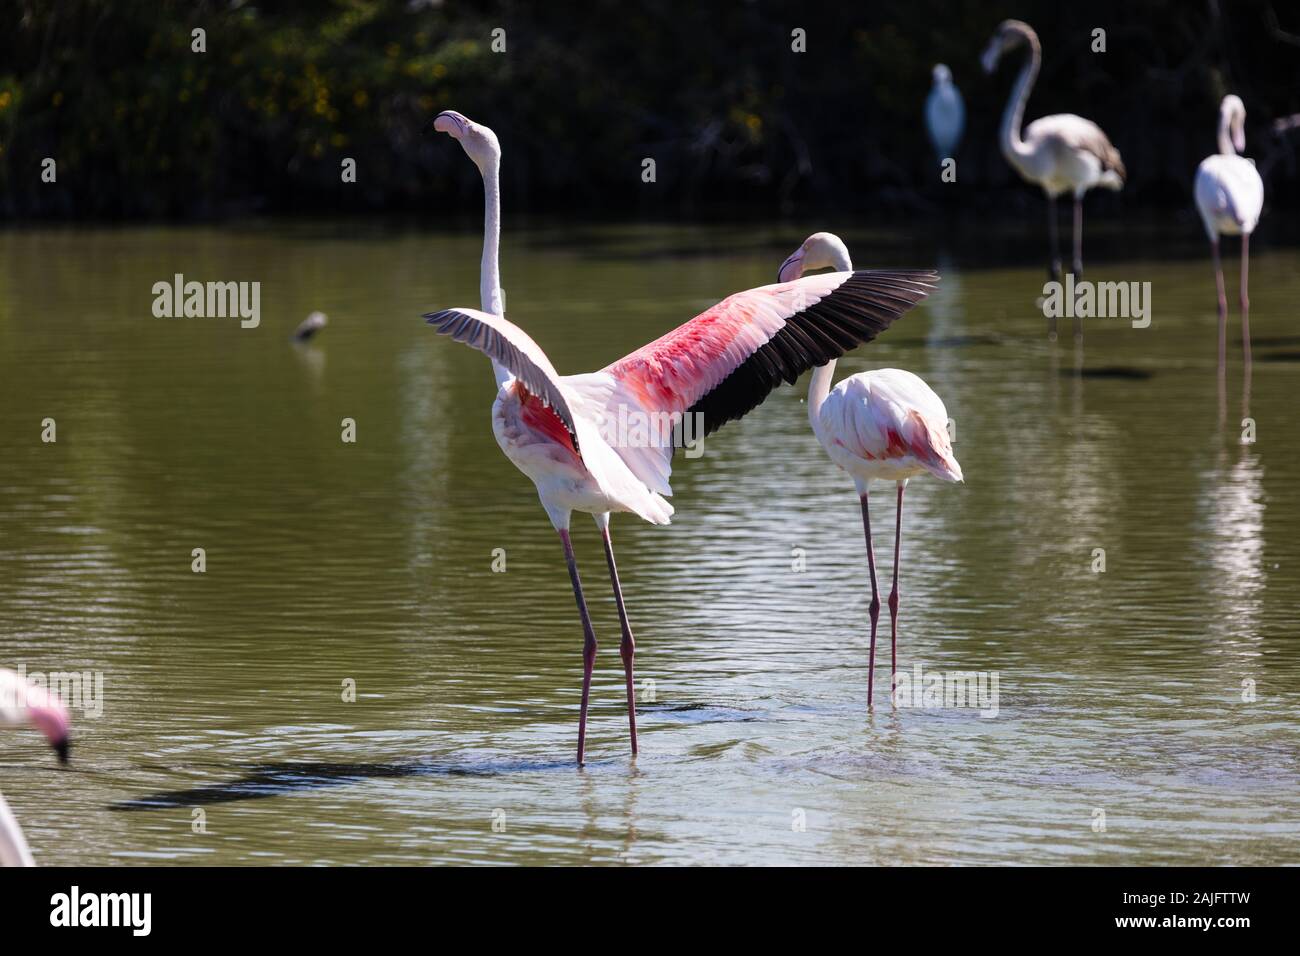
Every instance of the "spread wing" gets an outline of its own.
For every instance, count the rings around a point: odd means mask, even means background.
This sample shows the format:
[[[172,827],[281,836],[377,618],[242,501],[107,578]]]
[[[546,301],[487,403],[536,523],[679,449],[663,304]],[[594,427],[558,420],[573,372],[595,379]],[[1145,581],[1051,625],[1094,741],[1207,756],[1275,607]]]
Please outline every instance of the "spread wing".
[[[454,308],[424,315],[426,321],[438,331],[485,354],[512,373],[531,393],[539,398],[556,413],[570,433],[577,447],[577,418],[557,372],[541,348],[521,329],[503,317],[468,308]]]
[[[575,450],[589,473],[606,494],[651,523],[667,524],[673,511],[671,506],[642,482],[605,440],[586,405],[600,381],[592,376],[561,377],[540,347],[520,328],[502,317],[469,308],[454,308],[426,315],[427,321],[438,331],[487,355],[515,376],[525,389],[553,411],[568,431]]]
[[[782,381],[793,384],[804,371],[835,359],[875,337],[931,291],[939,278],[936,272],[918,270],[825,273],[736,293],[693,319],[604,369],[618,382],[602,410],[608,419],[616,420],[630,408],[644,414],[659,414],[661,433],[668,415],[699,415],[706,435],[757,407]],[[671,494],[668,483],[673,445],[668,434],[652,447],[617,449],[634,473],[659,494]]]

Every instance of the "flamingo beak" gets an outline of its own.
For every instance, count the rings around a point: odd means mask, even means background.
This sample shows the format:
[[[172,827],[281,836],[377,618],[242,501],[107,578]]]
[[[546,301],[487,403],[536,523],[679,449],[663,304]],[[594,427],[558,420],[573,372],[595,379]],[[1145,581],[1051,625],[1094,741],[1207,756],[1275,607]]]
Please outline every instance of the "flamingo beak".
[[[1246,145],[1244,131],[1244,124],[1239,122],[1234,124],[1233,135],[1233,142],[1236,150],[1239,154],[1245,151]]]
[[[996,37],[990,43],[981,56],[981,63],[986,73],[991,75],[996,68],[1001,52],[1000,45]]]
[[[441,112],[435,119],[434,124],[435,131],[445,133],[458,140],[468,132],[468,121],[462,114],[449,110]]]
[[[69,758],[69,754],[70,742],[68,737],[64,736],[52,744],[53,747],[58,757],[60,764],[67,765]]]
[[[786,282],[795,280],[801,277],[803,270],[803,249],[799,248],[782,263],[778,273],[778,282]]]

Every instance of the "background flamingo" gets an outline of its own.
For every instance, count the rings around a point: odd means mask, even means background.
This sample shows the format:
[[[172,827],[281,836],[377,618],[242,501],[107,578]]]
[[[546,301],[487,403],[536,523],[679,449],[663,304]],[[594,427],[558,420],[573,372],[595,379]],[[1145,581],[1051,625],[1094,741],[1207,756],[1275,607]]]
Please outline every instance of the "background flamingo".
[[[517,326],[489,310],[453,309],[426,316],[438,330],[485,353],[491,358],[499,392],[493,405],[493,433],[508,458],[535,483],[543,505],[561,538],[584,633],[584,672],[577,759],[584,761],[587,710],[597,642],[585,602],[569,532],[570,515],[575,510],[592,514],[602,534],[623,634],[622,646],[632,747],[636,753],[633,638],[627,618],[609,532],[610,513],[627,510],[655,524],[668,524],[673,433],[669,415],[695,415],[705,435],[758,405],[782,380],[793,383],[802,372],[871,339],[928,292],[934,273],[863,273],[830,275],[738,293],[670,333],[599,372],[561,377],[538,345]],[[485,192],[485,237],[480,279],[480,301],[499,312],[500,146],[492,131],[450,110],[437,116],[434,127],[456,138],[482,173]],[[656,440],[641,448],[607,440],[601,426],[637,418],[658,422]]]
[[[914,476],[928,473],[945,481],[963,481],[962,471],[953,453],[947,429],[948,416],[943,402],[918,376],[900,369],[881,369],[852,375],[830,389],[836,363],[834,359],[816,368],[810,380],[808,410],[812,429],[832,460],[853,478],[860,498],[872,592],[868,692],[868,706],[872,703],[877,625],[880,606],[868,504],[868,482],[874,479],[896,482],[897,496],[893,580],[888,602],[891,618],[891,689],[896,669],[896,647],[899,598],[898,588],[903,497],[907,481]],[[811,236],[780,266],[779,279],[784,282],[798,279],[806,271],[832,267],[839,274],[853,269],[846,246],[836,235],[823,232]]]
[[[953,83],[950,69],[945,64],[936,64],[932,71],[933,84],[925,105],[925,115],[927,131],[933,148],[939,161],[954,157],[964,131],[965,113],[963,98]]]
[[[1022,117],[1041,62],[1041,48],[1037,35],[1029,25],[1017,20],[1006,20],[999,26],[981,57],[986,72],[992,73],[1003,53],[1025,45],[1029,52],[1010,97],[1001,124],[999,139],[1002,152],[1010,165],[1027,181],[1039,185],[1046,193],[1049,216],[1049,272],[1053,281],[1061,280],[1056,198],[1067,191],[1074,195],[1073,271],[1076,281],[1082,277],[1082,198],[1089,189],[1097,186],[1120,191],[1127,176],[1119,153],[1096,123],[1073,114],[1046,115],[1030,124],[1021,136]],[[1074,328],[1076,338],[1082,334],[1080,321],[1076,316]],[[1056,337],[1056,323],[1052,318],[1048,336]]]
[[[1194,187],[1195,200],[1211,244],[1218,299],[1218,360],[1220,371],[1225,365],[1227,304],[1220,252],[1219,235],[1241,235],[1240,299],[1244,356],[1245,362],[1250,363],[1251,351],[1249,329],[1248,273],[1249,239],[1260,219],[1264,194],[1263,182],[1253,162],[1237,154],[1245,148],[1244,124],[1246,112],[1242,101],[1237,95],[1227,95],[1221,102],[1218,129],[1218,153],[1203,160],[1198,167]]]
[[[58,754],[60,762],[66,763],[68,757],[70,721],[68,712],[59,698],[11,670],[0,668],[0,726],[31,727],[41,732]],[[22,832],[6,801],[0,795],[0,866],[35,866],[34,861]]]

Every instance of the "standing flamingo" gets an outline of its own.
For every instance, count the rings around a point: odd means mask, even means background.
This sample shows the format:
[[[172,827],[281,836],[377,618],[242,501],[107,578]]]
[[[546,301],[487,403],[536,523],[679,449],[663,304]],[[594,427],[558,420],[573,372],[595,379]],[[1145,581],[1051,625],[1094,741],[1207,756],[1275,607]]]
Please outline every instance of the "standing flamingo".
[[[1003,116],[1000,131],[1000,147],[1006,159],[1025,181],[1039,185],[1047,196],[1049,218],[1049,276],[1055,281],[1061,280],[1056,198],[1068,191],[1074,194],[1073,271],[1076,281],[1082,278],[1082,198],[1089,189],[1099,186],[1116,191],[1122,189],[1127,175],[1119,153],[1096,123],[1073,114],[1056,114],[1040,118],[1028,126],[1022,139],[1020,130],[1023,114],[1041,62],[1041,47],[1036,33],[1027,23],[1008,19],[999,26],[981,57],[985,70],[991,74],[1004,53],[1025,44],[1030,52],[1017,80]],[[1082,335],[1080,320],[1076,316],[1074,328],[1076,339]],[[1056,338],[1056,320],[1052,317],[1048,337]]]
[[[68,757],[70,720],[66,709],[58,697],[11,670],[0,668],[0,726],[31,727],[40,731],[56,751],[61,762],[66,763]],[[34,861],[22,832],[7,803],[0,795],[0,866],[35,866]]]
[[[1245,148],[1244,124],[1246,112],[1243,102],[1238,96],[1229,94],[1221,102],[1218,129],[1218,153],[1203,160],[1197,170],[1194,189],[1195,200],[1211,244],[1218,298],[1218,361],[1221,372],[1225,365],[1227,305],[1219,242],[1220,235],[1241,235],[1240,300],[1245,363],[1250,364],[1251,352],[1248,318],[1248,279],[1249,239],[1260,219],[1264,194],[1263,182],[1253,162],[1237,154]]]
[[[936,64],[932,72],[933,85],[925,103],[925,116],[928,135],[937,157],[941,163],[946,159],[953,157],[960,142],[964,128],[965,112],[962,96],[953,83],[950,69],[945,64]]]
[[[809,384],[808,412],[813,431],[832,460],[853,478],[860,498],[872,592],[868,687],[868,707],[872,701],[877,624],[880,608],[868,504],[868,482],[874,479],[896,482],[897,502],[892,588],[888,600],[891,618],[891,689],[894,684],[899,597],[898,585],[904,488],[911,477],[927,473],[945,481],[963,481],[962,471],[953,453],[947,429],[948,416],[943,402],[917,375],[900,369],[881,369],[852,375],[830,389],[836,363],[834,358],[815,369]],[[845,244],[834,234],[822,232],[811,236],[782,264],[778,277],[781,282],[797,281],[807,271],[831,267],[838,276],[853,269]]]
[[[591,513],[601,531],[620,621],[632,748],[635,754],[634,648],[608,530],[611,512],[631,512],[654,524],[667,524],[674,508],[667,502],[675,429],[689,430],[696,422],[702,436],[755,408],[782,380],[792,384],[801,373],[872,339],[928,293],[937,277],[930,271],[831,273],[735,294],[690,321],[598,372],[561,377],[537,343],[498,311],[455,308],[425,316],[437,330],[490,356],[498,388],[493,407],[493,434],[506,456],[535,483],[541,502],[560,536],[584,634],[584,673],[578,737],[578,763],[583,763],[590,684],[597,646],[568,530],[572,511]],[[485,233],[480,282],[482,303],[499,307],[498,245],[500,220],[499,145],[493,132],[458,113],[443,112],[434,127],[456,138],[482,173],[485,192]],[[626,436],[612,434],[621,423],[633,423]]]

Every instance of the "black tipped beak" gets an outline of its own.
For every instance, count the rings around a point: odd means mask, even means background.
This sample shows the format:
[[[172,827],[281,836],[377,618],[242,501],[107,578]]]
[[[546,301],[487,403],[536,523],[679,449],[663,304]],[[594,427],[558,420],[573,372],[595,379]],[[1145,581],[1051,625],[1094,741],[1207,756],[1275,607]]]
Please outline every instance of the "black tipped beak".
[[[64,737],[53,745],[58,757],[60,764],[67,765],[69,758],[70,743],[68,738]]]

